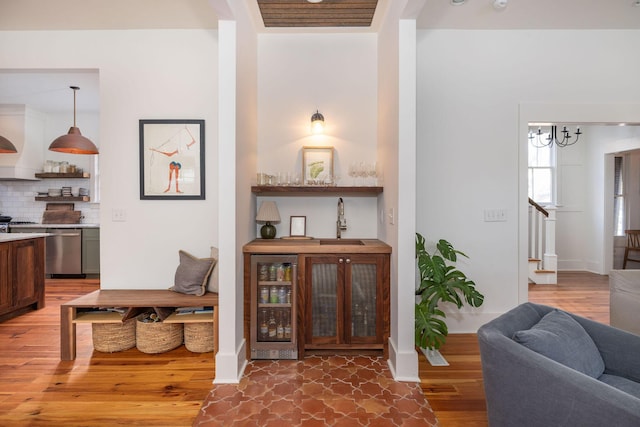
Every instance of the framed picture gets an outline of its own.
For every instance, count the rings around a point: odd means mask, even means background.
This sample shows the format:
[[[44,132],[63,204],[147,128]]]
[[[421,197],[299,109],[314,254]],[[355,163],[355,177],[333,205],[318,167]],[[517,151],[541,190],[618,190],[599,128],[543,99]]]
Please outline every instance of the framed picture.
[[[205,127],[204,120],[139,120],[140,156],[140,199],[162,200],[167,199],[181,199],[190,200],[205,199]]]
[[[333,147],[329,146],[315,147],[303,147],[302,166],[303,185],[317,185],[325,182],[326,178],[333,179]]]
[[[306,236],[306,216],[290,216],[290,236],[295,237],[302,237]]]

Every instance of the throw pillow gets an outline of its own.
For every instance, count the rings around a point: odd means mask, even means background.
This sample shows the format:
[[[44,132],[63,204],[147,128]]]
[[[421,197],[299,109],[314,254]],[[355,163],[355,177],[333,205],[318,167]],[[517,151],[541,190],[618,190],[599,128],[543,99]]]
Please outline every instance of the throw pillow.
[[[219,257],[219,251],[217,247],[211,246],[211,253],[210,257],[216,261],[213,268],[208,281],[207,288],[208,292],[218,293],[219,286],[218,285],[218,263],[217,261]]]
[[[170,289],[172,291],[200,296],[204,295],[206,291],[207,280],[211,272],[216,261],[211,258],[197,258],[184,251],[180,250],[179,253],[180,262],[175,274],[174,285]]]
[[[528,348],[557,362],[595,378],[600,377],[604,371],[604,362],[594,342],[581,325],[567,313],[556,309],[548,313],[535,325],[529,329],[516,332],[513,337],[515,341],[520,343]]]

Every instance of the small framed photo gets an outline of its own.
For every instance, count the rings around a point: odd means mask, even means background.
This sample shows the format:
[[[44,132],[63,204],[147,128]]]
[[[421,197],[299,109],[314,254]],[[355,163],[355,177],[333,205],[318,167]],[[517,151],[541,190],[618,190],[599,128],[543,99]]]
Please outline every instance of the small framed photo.
[[[333,156],[334,148],[331,146],[312,147],[307,146],[303,147],[302,164],[303,185],[317,185],[325,182],[326,178],[333,179]]]
[[[167,199],[184,199],[188,200],[205,199],[205,120],[162,120],[139,120],[140,156],[140,199],[162,200]]]
[[[290,236],[295,237],[306,237],[306,216],[290,216]]]

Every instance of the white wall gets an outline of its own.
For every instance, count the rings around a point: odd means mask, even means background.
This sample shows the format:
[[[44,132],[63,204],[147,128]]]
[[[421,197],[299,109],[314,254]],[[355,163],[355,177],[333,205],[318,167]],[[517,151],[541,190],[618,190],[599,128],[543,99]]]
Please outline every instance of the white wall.
[[[102,195],[101,208],[101,288],[165,289],[171,285],[178,262],[178,249],[184,249],[198,256],[208,256],[211,245],[217,244],[217,137],[216,133],[217,55],[217,31],[197,30],[145,31],[74,31],[0,32],[0,63],[6,68],[31,69],[98,69],[100,76],[100,154]],[[206,201],[140,201],[139,196],[138,120],[143,119],[204,119],[206,123]],[[126,210],[126,222],[111,222],[111,212],[116,208]]]
[[[468,309],[448,316],[451,332],[475,331],[479,325],[518,304],[526,295],[526,241],[521,212],[526,208],[526,123],[533,121],[576,121],[574,110],[562,109],[562,105],[621,105],[638,103],[640,86],[635,76],[640,68],[640,58],[636,53],[640,31],[490,31],[431,30],[418,32],[418,120],[417,229],[431,241],[444,238],[471,257],[458,265],[474,280],[485,297],[485,304],[479,309]],[[507,222],[483,222],[483,209],[507,209]],[[523,109],[523,105],[557,105],[563,116],[556,118],[541,117],[548,109]],[[526,114],[535,110],[543,114]]]
[[[347,175],[349,163],[356,160],[370,162],[381,160],[376,158],[377,87],[376,56],[376,34],[259,34],[258,39],[258,124],[257,169],[243,171],[255,184],[257,170],[272,174],[280,172],[302,173],[302,146],[334,146],[334,173],[340,177],[337,185],[352,185],[352,179]],[[294,215],[307,215],[307,234],[314,237],[336,237],[337,197],[313,197],[301,199],[293,197],[259,198],[258,204],[264,200],[275,200],[282,220],[276,227],[278,236],[289,235],[289,216]],[[377,217],[376,198],[352,197],[344,199],[348,229],[342,237],[375,238],[377,233]],[[310,129],[310,117],[317,109],[324,115],[326,127],[323,135],[312,135]]]

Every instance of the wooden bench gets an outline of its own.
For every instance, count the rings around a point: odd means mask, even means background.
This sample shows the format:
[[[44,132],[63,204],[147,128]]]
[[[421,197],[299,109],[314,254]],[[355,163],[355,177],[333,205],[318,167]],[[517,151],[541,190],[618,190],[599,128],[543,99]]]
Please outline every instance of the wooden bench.
[[[166,290],[130,290],[97,290],[61,305],[60,322],[60,360],[74,360],[76,356],[76,323],[81,323],[83,314],[82,309],[94,309],[119,307],[132,308],[156,307],[160,308],[208,306],[213,306],[213,318],[208,314],[170,316],[165,322],[183,323],[194,322],[212,322],[214,330],[214,358],[218,348],[218,294],[208,292],[202,296],[189,295]],[[94,322],[88,315],[84,322]]]

